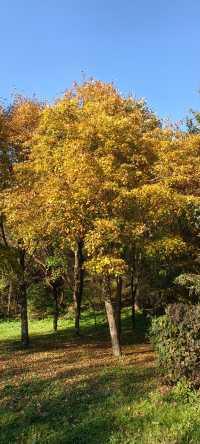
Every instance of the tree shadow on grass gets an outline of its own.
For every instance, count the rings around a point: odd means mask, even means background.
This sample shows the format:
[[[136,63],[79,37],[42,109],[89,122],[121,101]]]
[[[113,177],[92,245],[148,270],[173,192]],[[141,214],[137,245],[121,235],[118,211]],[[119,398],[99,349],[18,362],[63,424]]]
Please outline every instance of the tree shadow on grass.
[[[152,387],[151,381],[154,375],[153,369],[139,369],[115,367],[115,368],[105,370],[95,378],[83,379],[75,385],[65,385],[61,379],[54,382],[53,378],[47,380],[37,379],[22,383],[18,387],[7,386],[2,390],[1,397],[3,404],[2,414],[5,418],[1,430],[1,444],[15,443],[26,444],[30,443],[41,444],[108,444],[112,436],[123,430],[123,423],[117,413],[118,409],[127,407],[130,403],[147,397]],[[136,430],[143,429],[145,418],[139,417],[136,423]]]

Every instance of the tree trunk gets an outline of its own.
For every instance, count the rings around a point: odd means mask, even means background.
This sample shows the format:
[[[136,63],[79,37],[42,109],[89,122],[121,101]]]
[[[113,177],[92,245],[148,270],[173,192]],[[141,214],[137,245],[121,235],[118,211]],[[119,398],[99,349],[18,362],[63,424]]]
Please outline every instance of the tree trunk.
[[[29,344],[28,322],[27,303],[27,295],[25,277],[25,250],[20,248],[19,252],[21,269],[21,277],[20,288],[19,301],[20,305],[21,325],[21,338],[22,346],[26,348]]]
[[[54,332],[57,332],[58,324],[59,313],[58,298],[58,292],[56,287],[53,287],[53,291],[54,305],[53,322],[53,328]]]
[[[75,253],[74,274],[74,287],[73,296],[75,315],[75,330],[78,335],[80,332],[80,322],[81,306],[83,290],[84,277],[83,262],[83,241],[79,240],[76,247]]]
[[[133,272],[131,272],[131,299],[132,317],[132,325],[134,329],[135,327],[135,312],[137,300],[136,300],[138,292],[138,277],[134,278]]]
[[[9,321],[10,319],[10,312],[11,306],[12,292],[13,288],[12,281],[9,282],[8,297],[7,312],[7,316]]]
[[[0,214],[0,228],[3,241],[5,246],[8,247],[8,244],[4,228],[4,219],[3,214]]]
[[[113,354],[115,357],[119,357],[121,355],[121,351],[118,332],[116,323],[115,314],[111,298],[109,278],[104,277],[103,284],[103,292],[105,304],[105,307],[108,321],[111,339]]]
[[[119,277],[117,279],[116,299],[115,308],[115,316],[117,329],[118,333],[119,341],[121,340],[121,308],[122,290],[122,279],[123,278]]]
[[[130,282],[131,288],[131,301],[132,317],[132,325],[134,329],[135,326],[135,290],[134,279],[133,272],[131,272],[131,284]]]

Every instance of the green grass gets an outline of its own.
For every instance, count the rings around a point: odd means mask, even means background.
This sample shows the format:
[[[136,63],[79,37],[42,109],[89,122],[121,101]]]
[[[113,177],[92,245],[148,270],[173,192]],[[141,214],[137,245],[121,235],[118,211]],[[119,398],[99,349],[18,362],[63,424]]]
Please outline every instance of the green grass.
[[[130,319],[125,309],[123,317],[123,356],[118,360],[114,359],[111,354],[107,329],[104,323],[103,315],[99,315],[96,327],[92,315],[85,313],[82,322],[82,335],[79,339],[74,335],[72,320],[60,320],[59,332],[55,334],[51,332],[51,319],[30,322],[31,346],[27,352],[19,349],[19,322],[0,323],[1,356],[0,379],[1,385],[0,404],[0,423],[1,427],[0,440],[1,444],[110,444],[169,444],[200,443],[200,403],[198,394],[192,392],[170,391],[159,382],[154,362],[154,355],[144,337],[145,324],[141,314],[137,317],[136,331],[132,333]]]
[[[20,339],[20,324],[18,320],[12,320],[8,322],[0,322],[0,340]],[[53,334],[52,328],[53,322],[50,317],[42,320],[29,320],[29,326],[30,334],[31,336],[47,334]],[[74,323],[73,319],[67,319],[61,318],[59,321],[59,331],[66,330],[66,328],[73,328]],[[94,318],[88,313],[83,313],[82,318],[82,327],[89,327],[94,324]],[[97,318],[98,325],[104,322],[104,316],[100,313]]]

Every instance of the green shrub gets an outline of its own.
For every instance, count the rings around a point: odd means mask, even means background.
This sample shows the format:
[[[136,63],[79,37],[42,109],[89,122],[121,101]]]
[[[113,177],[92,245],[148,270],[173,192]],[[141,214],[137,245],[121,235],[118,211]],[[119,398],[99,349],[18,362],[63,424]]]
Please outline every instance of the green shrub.
[[[178,304],[172,304],[166,310],[166,315],[153,319],[150,331],[150,337],[157,353],[159,368],[161,372],[169,382],[175,383],[183,378],[185,378],[196,386],[200,386],[200,305]]]
[[[173,388],[169,396],[169,400],[181,402],[184,404],[189,402],[193,402],[198,399],[198,391],[194,390],[192,387],[192,386],[191,382],[187,381],[187,379],[185,378],[181,378]]]

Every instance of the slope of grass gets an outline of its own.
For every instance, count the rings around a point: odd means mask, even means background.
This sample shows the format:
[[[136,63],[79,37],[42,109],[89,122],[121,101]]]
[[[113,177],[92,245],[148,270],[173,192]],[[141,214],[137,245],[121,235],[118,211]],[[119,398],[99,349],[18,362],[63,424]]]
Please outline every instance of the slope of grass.
[[[200,404],[198,395],[192,393],[187,396],[171,392],[161,384],[156,373],[153,352],[144,337],[145,323],[140,315],[137,320],[136,329],[132,334],[130,319],[126,310],[123,317],[123,356],[118,360],[112,358],[107,329],[103,321],[103,315],[98,316],[96,328],[92,316],[87,313],[83,316],[81,338],[74,335],[71,321],[61,320],[58,334],[51,333],[51,320],[31,321],[31,347],[27,352],[19,349],[19,322],[0,323],[1,352],[0,381],[1,385],[0,406],[0,444],[24,444],[155,444],[159,443],[168,444],[200,443]]]

